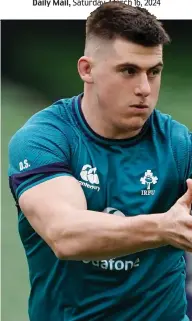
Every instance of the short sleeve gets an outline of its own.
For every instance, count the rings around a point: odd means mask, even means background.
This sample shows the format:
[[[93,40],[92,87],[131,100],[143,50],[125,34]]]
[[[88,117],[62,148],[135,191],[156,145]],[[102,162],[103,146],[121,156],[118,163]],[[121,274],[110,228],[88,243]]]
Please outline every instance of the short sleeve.
[[[66,135],[64,129],[65,125],[57,124],[57,122],[48,118],[44,120],[42,117],[35,117],[38,119],[26,123],[11,139],[8,147],[9,161],[9,169],[8,171],[10,188],[14,198],[17,201],[23,192],[32,187],[40,183],[55,177],[63,175],[72,175],[70,167],[70,143]]]

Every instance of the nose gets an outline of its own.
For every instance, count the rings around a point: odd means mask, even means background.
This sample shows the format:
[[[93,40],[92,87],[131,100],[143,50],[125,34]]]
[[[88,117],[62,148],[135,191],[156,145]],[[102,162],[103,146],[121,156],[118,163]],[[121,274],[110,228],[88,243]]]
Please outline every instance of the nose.
[[[136,85],[135,90],[135,95],[138,96],[146,97],[150,95],[151,91],[151,89],[148,78],[147,74],[142,74],[140,78],[140,80],[138,84]]]

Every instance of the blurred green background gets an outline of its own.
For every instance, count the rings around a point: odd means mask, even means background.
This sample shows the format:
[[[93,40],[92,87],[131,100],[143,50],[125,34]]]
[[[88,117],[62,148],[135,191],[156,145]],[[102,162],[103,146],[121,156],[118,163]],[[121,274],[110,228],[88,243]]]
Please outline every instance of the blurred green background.
[[[83,90],[83,85],[78,76],[77,69],[77,59],[83,54],[85,21],[2,21],[2,321],[28,321],[27,310],[27,303],[29,290],[27,264],[17,230],[17,211],[8,187],[7,170],[8,159],[7,154],[8,142],[17,129],[34,113],[44,108],[56,100],[78,94]],[[164,55],[165,68],[163,73],[162,86],[158,108],[162,111],[171,115],[177,120],[185,124],[192,130],[192,43],[189,39],[192,28],[192,21],[181,21],[163,21],[164,25],[172,39],[172,44],[165,48]],[[188,274],[192,273],[192,265],[188,265]]]

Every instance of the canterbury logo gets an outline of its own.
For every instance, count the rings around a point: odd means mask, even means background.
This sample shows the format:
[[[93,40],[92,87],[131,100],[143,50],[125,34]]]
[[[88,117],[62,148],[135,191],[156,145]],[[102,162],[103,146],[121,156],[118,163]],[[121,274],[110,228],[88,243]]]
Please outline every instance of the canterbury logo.
[[[96,173],[97,169],[96,167],[92,168],[90,165],[86,164],[87,165],[84,165],[80,173],[80,175],[83,180],[84,181],[88,182],[92,184],[99,184],[99,179],[97,174]]]
[[[98,192],[100,191],[99,180],[97,173],[96,174],[97,169],[95,166],[94,168],[88,164],[87,164],[83,166],[81,172],[80,171],[80,176],[82,180],[79,180],[80,185],[89,189],[90,189],[94,190]]]

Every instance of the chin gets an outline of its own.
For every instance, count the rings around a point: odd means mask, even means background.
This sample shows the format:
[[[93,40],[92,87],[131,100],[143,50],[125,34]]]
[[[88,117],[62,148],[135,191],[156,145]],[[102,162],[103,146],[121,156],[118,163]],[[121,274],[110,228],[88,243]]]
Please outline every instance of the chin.
[[[139,120],[137,116],[137,119],[130,119],[127,121],[123,122],[123,124],[122,124],[124,128],[124,129],[128,129],[134,131],[138,131],[142,129],[144,125],[147,120],[148,119],[139,118]]]

